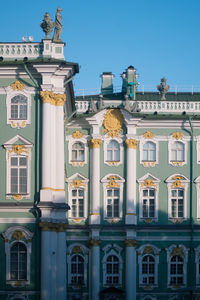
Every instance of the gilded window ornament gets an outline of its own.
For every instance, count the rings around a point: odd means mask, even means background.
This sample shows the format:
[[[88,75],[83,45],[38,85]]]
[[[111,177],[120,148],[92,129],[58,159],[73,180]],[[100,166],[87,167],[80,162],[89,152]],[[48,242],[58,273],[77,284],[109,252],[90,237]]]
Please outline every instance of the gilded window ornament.
[[[143,254],[150,254],[150,253],[154,252],[152,247],[150,246],[146,246],[143,252]]]
[[[120,131],[122,131],[122,127],[124,122],[124,119],[122,114],[120,110],[118,109],[109,109],[106,113],[104,117],[103,126],[104,124],[105,129],[106,129],[109,136],[114,137],[118,136]]]
[[[20,194],[16,194],[12,196],[14,197],[13,198],[16,200],[21,200],[23,196]]]
[[[100,246],[101,244],[101,240],[96,239],[92,239],[88,241],[89,246]]]
[[[78,130],[77,129],[74,133],[73,131],[72,137],[75,139],[82,138],[83,137],[83,133]]]
[[[127,148],[131,148],[136,149],[138,142],[136,139],[126,139],[125,143],[127,147]]]
[[[118,179],[117,176],[110,176],[108,177],[109,181],[109,183],[105,186],[108,188],[115,188],[115,187],[119,188],[121,186],[115,181]]]
[[[147,139],[153,139],[155,135],[156,134],[154,134],[150,131],[146,131],[143,135],[144,138]]]
[[[145,182],[141,184],[141,188],[146,187],[151,187],[156,188],[157,186],[153,181],[152,179],[147,179],[144,181]]]
[[[17,230],[13,233],[12,237],[17,240],[21,240],[24,236],[23,232],[22,232],[18,230]]]
[[[12,149],[8,150],[8,158],[10,155],[10,153],[14,153],[13,152],[18,155],[21,155],[19,154],[24,153],[29,154],[29,150],[27,149],[26,149],[25,145],[14,145],[13,144]]]
[[[26,121],[18,122],[11,121],[11,127],[13,128],[17,128],[22,127],[23,129],[26,125]]]
[[[142,220],[144,221],[144,222],[148,224],[152,222],[154,220],[151,218],[146,218]]]
[[[70,188],[78,188],[82,187],[85,188],[86,186],[86,184],[82,181],[84,180],[78,179],[74,179],[72,183],[70,184]]]
[[[183,250],[183,249],[178,246],[176,246],[172,251],[170,255],[171,256],[179,256],[184,257],[185,256]]]
[[[181,132],[174,132],[172,135],[173,138],[177,140],[182,139],[183,135]]]
[[[72,253],[81,253],[82,251],[81,247],[79,246],[74,246],[72,250]]]
[[[100,148],[101,143],[102,145],[102,140],[100,139],[90,139],[92,140],[88,141],[89,146],[91,149],[96,148]]]
[[[18,80],[15,81],[15,82],[10,85],[13,90],[20,90],[20,91],[24,89],[24,84],[22,83]]]
[[[64,94],[57,94],[50,91],[42,91],[41,90],[40,95],[42,99],[43,103],[49,103],[55,106],[63,106],[66,100],[66,95]]]
[[[184,188],[184,186],[181,182],[180,180],[175,180],[173,184],[172,183],[171,188]]]

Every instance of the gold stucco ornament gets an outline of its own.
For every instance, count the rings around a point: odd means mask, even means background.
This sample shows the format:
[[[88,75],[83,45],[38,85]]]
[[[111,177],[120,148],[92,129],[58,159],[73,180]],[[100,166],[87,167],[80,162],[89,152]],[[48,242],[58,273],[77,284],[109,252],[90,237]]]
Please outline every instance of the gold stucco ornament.
[[[180,180],[175,180],[175,181],[171,186],[171,188],[184,188],[184,186],[181,182]]]
[[[184,257],[184,254],[183,249],[178,246],[176,246],[172,251],[170,255],[171,256],[179,256]]]
[[[154,134],[150,131],[146,131],[143,135],[144,138],[146,139],[150,139],[154,138],[155,134]]]
[[[13,90],[20,90],[20,91],[24,89],[24,84],[23,84],[18,80],[15,81],[15,82],[10,85]]]
[[[183,135],[181,132],[174,132],[172,135],[173,138],[177,140],[182,139]]]
[[[141,184],[142,189],[144,187],[151,187],[156,188],[156,184],[154,183],[152,179],[147,179],[144,181],[145,182]]]
[[[115,187],[119,188],[121,186],[115,181],[118,179],[117,176],[110,176],[108,177],[109,181],[109,183],[105,186],[108,188],[115,188]]]
[[[152,247],[150,246],[146,246],[143,252],[145,254],[149,254],[153,252],[154,252]]]
[[[79,246],[74,246],[72,250],[72,253],[81,253],[82,251],[81,247]]]
[[[136,149],[138,142],[136,139],[127,139],[126,138],[125,143],[128,149],[129,148]]]
[[[102,145],[102,140],[100,139],[90,139],[92,140],[88,141],[88,146],[89,144],[90,149],[96,148],[100,148],[101,143]]]
[[[51,105],[58,106],[63,106],[66,100],[66,95],[64,94],[58,94],[54,93],[51,91],[42,91],[41,90],[40,95],[42,99],[43,103],[50,103]]]
[[[13,152],[18,155],[21,155],[19,154],[24,153],[29,154],[29,150],[28,148],[27,150],[25,145],[14,145],[13,144],[12,149],[8,150],[8,158],[10,155],[10,153],[14,153]]]
[[[109,109],[106,113],[104,117],[103,126],[104,124],[105,129],[106,129],[109,136],[114,137],[118,136],[120,131],[122,131],[122,127],[124,122],[124,119],[122,114],[120,110],[118,109]]]
[[[77,131],[73,132],[72,137],[75,139],[82,138],[83,136],[83,132],[82,134],[79,130],[75,130]]]
[[[20,230],[15,230],[12,236],[13,238],[17,240],[21,240],[24,236],[23,232],[19,231]]]

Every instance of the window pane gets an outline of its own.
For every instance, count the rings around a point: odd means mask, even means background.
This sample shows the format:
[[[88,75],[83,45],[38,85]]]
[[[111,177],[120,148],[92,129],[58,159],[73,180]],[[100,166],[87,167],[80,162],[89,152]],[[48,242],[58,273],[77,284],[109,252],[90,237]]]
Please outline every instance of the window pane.
[[[11,166],[17,166],[18,164],[18,158],[16,157],[11,157]]]
[[[12,168],[11,171],[11,193],[18,193],[18,169]]]
[[[22,193],[27,193],[27,169],[23,168],[25,169],[20,169],[20,177],[19,188],[19,192]]]

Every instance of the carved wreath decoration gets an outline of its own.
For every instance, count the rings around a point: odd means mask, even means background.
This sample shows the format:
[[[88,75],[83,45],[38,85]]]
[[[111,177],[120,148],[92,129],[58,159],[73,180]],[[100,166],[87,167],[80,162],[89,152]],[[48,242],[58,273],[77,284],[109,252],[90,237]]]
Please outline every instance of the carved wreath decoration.
[[[103,124],[105,128],[106,129],[109,136],[114,137],[118,136],[119,132],[123,129],[122,128],[124,120],[122,113],[117,109],[111,109],[107,111],[105,115]]]

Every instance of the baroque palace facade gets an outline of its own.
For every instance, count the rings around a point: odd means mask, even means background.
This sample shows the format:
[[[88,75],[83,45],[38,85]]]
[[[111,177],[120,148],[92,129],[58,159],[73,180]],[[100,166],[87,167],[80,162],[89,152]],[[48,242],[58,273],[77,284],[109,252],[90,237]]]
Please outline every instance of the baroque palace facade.
[[[110,300],[176,300],[199,299],[200,295],[200,153],[200,93],[178,93],[168,92],[169,88],[164,77],[156,92],[137,92],[137,77],[135,69],[131,66],[122,74],[122,88],[120,93],[113,93],[112,73],[102,73],[101,94],[74,98],[72,79],[78,71],[78,64],[65,61],[64,54],[64,43],[46,38],[40,43],[29,42],[19,43],[0,43],[0,167],[1,171],[0,192],[0,269],[0,300],[60,300],[64,299],[75,300],[105,299]]]

